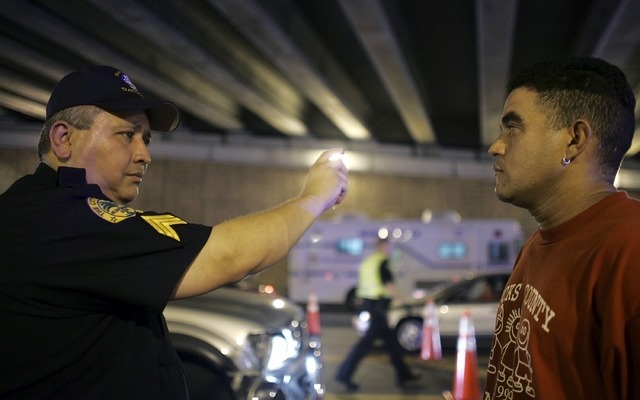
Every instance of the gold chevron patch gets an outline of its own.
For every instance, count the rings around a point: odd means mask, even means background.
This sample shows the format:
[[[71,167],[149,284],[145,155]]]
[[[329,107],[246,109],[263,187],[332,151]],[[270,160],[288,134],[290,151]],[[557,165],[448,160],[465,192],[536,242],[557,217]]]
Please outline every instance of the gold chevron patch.
[[[176,231],[172,227],[172,225],[183,224],[187,224],[184,220],[172,215],[153,215],[149,216],[141,215],[141,217],[153,227],[159,233],[172,238],[180,242],[180,238]]]

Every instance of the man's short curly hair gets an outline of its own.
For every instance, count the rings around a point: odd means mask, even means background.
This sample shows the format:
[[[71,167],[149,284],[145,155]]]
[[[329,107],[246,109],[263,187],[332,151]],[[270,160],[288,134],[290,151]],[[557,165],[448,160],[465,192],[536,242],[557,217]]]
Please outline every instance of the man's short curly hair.
[[[623,72],[618,67],[598,58],[580,57],[562,57],[539,63],[524,69],[515,75],[507,85],[507,94],[520,87],[536,91],[539,105],[548,112],[548,121],[550,128],[557,129],[568,126],[578,119],[582,118],[589,121],[598,144],[599,160],[603,176],[612,181],[620,167],[624,156],[630,147],[635,128],[634,112],[636,100],[632,90]]]

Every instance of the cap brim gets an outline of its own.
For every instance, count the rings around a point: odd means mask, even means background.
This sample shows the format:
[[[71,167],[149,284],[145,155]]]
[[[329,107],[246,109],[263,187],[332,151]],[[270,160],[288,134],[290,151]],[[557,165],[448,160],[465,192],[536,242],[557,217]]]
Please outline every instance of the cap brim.
[[[163,102],[155,107],[146,109],[147,114],[150,124],[150,128],[153,130],[170,132],[176,129],[179,125],[180,119],[178,108],[172,102]]]
[[[151,130],[170,132],[176,129],[179,124],[180,120],[179,112],[177,107],[174,103],[167,101],[147,99],[140,98],[138,99],[120,99],[116,101],[106,101],[95,105],[106,109],[125,111],[146,111],[150,126]]]

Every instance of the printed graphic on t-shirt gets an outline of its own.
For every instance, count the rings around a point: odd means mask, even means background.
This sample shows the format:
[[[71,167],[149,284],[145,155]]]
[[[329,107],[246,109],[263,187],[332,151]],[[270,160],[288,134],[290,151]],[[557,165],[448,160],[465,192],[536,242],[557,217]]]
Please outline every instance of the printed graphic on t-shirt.
[[[96,215],[109,222],[114,223],[118,223],[135,216],[139,211],[132,208],[120,205],[112,201],[88,197],[87,202],[90,208]]]
[[[544,332],[550,332],[549,322],[555,317],[555,313],[540,294],[533,286],[520,283],[510,285],[505,288],[497,314],[496,323],[495,338],[490,353],[487,375],[492,377],[495,382],[493,397],[490,393],[485,393],[485,399],[511,399],[515,394],[524,395],[534,399],[536,395],[533,385],[535,372],[532,367],[529,349],[529,343],[532,329],[540,329]],[[505,309],[510,310],[505,316]],[[525,317],[521,312],[526,310]]]

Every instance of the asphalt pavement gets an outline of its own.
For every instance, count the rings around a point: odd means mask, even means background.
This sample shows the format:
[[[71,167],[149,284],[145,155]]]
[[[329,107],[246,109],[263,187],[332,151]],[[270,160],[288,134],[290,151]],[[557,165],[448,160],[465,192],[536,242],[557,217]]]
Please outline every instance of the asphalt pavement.
[[[323,353],[323,362],[322,375],[327,391],[325,400],[401,400],[419,399],[423,400],[444,399],[443,392],[452,390],[455,371],[456,349],[452,348],[443,349],[443,359],[436,361],[423,361],[418,354],[405,354],[405,359],[413,371],[421,375],[420,379],[409,383],[401,388],[395,386],[394,372],[388,357],[381,346],[377,347],[360,364],[352,380],[360,386],[359,391],[352,393],[347,393],[342,385],[334,380],[337,369],[344,358],[359,337],[351,325],[351,314],[347,312],[333,311],[323,312],[321,307],[320,317],[322,330],[321,334]],[[488,349],[482,349],[477,350],[478,384],[482,389],[484,385],[484,377],[488,360]]]

